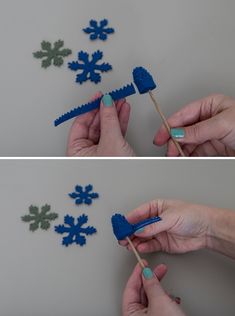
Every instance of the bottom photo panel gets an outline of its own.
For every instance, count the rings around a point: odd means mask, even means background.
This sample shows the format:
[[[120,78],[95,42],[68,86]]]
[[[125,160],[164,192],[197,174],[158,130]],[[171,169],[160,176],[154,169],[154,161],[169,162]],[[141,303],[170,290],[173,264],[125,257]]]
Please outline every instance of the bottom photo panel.
[[[142,316],[140,315],[159,316],[203,315],[210,316],[235,316],[235,161],[221,160],[188,161],[164,160],[0,160],[1,209],[0,234],[0,251],[1,255],[0,274],[0,315],[6,316]]]

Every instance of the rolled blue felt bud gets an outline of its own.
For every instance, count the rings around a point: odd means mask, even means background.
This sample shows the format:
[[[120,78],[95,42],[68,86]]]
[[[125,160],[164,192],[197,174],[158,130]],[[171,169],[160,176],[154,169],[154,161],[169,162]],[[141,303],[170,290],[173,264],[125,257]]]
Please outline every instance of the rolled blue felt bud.
[[[116,236],[117,240],[122,240],[126,238],[127,237],[129,237],[139,230],[151,224],[161,221],[161,217],[156,217],[150,218],[135,224],[130,224],[124,216],[120,214],[114,214],[111,219],[113,230],[114,235]]]
[[[149,72],[143,67],[136,67],[133,71],[133,76],[134,82],[137,87],[140,94],[144,94],[149,92],[150,91],[151,91],[158,87],[157,86],[153,78]]]

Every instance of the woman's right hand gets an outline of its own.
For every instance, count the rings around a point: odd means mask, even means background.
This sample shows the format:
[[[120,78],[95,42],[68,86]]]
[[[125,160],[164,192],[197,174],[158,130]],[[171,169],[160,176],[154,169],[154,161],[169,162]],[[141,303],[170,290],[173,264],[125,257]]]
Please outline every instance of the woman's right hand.
[[[213,95],[198,101],[196,101],[186,106],[173,115],[168,119],[168,123],[172,127],[171,132],[171,137],[175,138],[182,146],[183,150],[187,156],[235,156],[235,100],[231,98],[220,95]],[[157,133],[154,139],[154,143],[159,146],[168,144],[167,156],[178,156],[179,153],[172,140],[168,132],[164,126],[162,126]]]
[[[139,252],[146,253],[158,251],[162,251],[170,253],[184,253],[208,247],[208,238],[211,228],[211,219],[214,209],[205,206],[195,205],[180,201],[168,200],[162,200],[158,199],[143,205],[129,213],[127,216],[128,221],[133,224],[155,216],[159,216],[163,219],[161,221],[150,225],[144,228],[144,230],[137,233],[132,237],[134,244]],[[126,241],[121,241],[120,244],[132,250]]]

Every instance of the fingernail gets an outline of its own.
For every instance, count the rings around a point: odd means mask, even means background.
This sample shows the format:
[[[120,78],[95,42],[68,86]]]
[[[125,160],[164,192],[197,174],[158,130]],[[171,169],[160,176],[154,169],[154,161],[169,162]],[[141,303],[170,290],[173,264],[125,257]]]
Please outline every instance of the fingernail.
[[[145,279],[149,280],[153,278],[153,273],[151,269],[149,268],[144,268],[143,271],[143,275]]]
[[[140,234],[144,232],[144,228],[142,228],[138,229],[135,233],[136,234]]]
[[[103,96],[102,100],[103,104],[107,107],[111,107],[113,105],[113,101],[111,96],[108,94],[107,94]]]
[[[171,135],[172,137],[177,139],[181,139],[185,137],[185,132],[183,128],[172,128],[171,131]]]

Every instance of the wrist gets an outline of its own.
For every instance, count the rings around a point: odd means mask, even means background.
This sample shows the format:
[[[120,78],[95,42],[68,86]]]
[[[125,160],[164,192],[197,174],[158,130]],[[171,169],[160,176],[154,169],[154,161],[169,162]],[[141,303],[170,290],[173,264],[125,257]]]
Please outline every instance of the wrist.
[[[235,259],[235,213],[231,211],[222,209],[211,209],[209,213],[210,223],[208,226],[206,247],[211,250],[219,252],[231,257]]]

